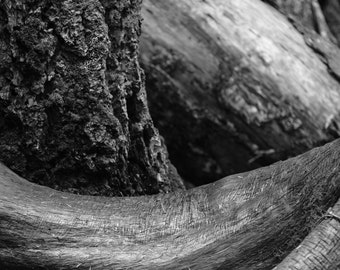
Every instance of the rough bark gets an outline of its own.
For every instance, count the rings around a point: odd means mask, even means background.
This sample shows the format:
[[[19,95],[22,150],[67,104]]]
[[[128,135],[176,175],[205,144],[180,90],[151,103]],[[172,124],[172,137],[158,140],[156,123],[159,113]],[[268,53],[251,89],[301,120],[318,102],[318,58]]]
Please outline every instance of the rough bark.
[[[172,161],[183,177],[197,184],[205,183],[229,174],[247,170],[295,155],[339,136],[340,105],[340,54],[338,48],[315,33],[306,32],[303,37],[284,16],[265,3],[253,0],[239,1],[222,1],[166,0],[168,1],[144,0],[142,15],[144,19],[141,43],[141,60],[146,70],[146,82],[151,113],[156,124],[165,137]]]
[[[0,2],[0,104],[0,159],[16,172],[32,181],[59,189],[89,194],[124,195],[150,194],[160,192],[167,192],[184,186],[169,161],[166,150],[157,131],[154,127],[148,111],[144,86],[144,76],[137,59],[138,49],[138,36],[140,32],[140,1],[70,0],[59,1],[21,0],[15,1],[5,0]]]
[[[4,269],[182,269],[235,269],[239,270],[270,269],[282,260],[319,221],[330,207],[334,205],[339,198],[340,190],[340,139],[321,148],[317,148],[300,156],[246,173],[230,176],[215,183],[185,191],[151,196],[104,198],[76,195],[57,191],[25,181],[4,166],[0,164],[0,266]],[[338,234],[332,241],[317,248],[326,250],[340,244]],[[326,269],[316,267],[321,257],[304,269]],[[324,240],[318,235],[313,242],[320,243]],[[331,224],[337,229],[336,220],[331,220]],[[327,258],[331,261],[335,256]],[[301,265],[298,260],[295,265]]]

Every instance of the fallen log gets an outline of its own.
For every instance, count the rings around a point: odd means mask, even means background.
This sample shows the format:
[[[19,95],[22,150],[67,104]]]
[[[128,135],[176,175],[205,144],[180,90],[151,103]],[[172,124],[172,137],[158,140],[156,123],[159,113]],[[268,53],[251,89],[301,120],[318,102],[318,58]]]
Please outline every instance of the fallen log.
[[[61,192],[29,182],[18,176],[3,165],[0,165],[0,263],[1,269],[239,269],[270,269],[280,262],[317,224],[328,208],[333,206],[339,198],[340,190],[340,139],[321,147],[314,149],[297,157],[252,171],[227,177],[216,182],[189,190],[151,196],[107,198],[75,195]],[[326,269],[312,264],[302,268],[293,269]],[[319,236],[310,241],[320,242]],[[320,249],[328,249],[325,243]],[[339,246],[338,236],[334,243]],[[333,258],[333,266],[338,258]]]
[[[321,6],[323,5],[325,6],[329,5],[328,1],[308,0],[298,1],[294,1],[266,0],[262,0],[265,2],[273,6],[288,18],[297,28],[301,28],[301,27],[309,29],[317,33],[324,38],[336,42],[335,38],[332,34],[330,30],[326,21],[325,15],[329,15],[323,13]]]
[[[335,77],[340,75],[340,52],[338,48],[329,48],[316,38],[301,35],[283,15],[273,8],[260,1],[249,0],[241,1],[229,1],[217,0],[211,1],[177,0],[158,1],[154,0],[144,0],[142,12],[143,20],[141,43],[141,61],[146,71],[146,83],[151,113],[156,125],[165,138],[173,163],[184,178],[198,185],[229,175],[267,165],[273,162],[297,155],[340,136],[340,111],[338,105],[340,101],[340,83]],[[293,6],[302,6],[301,1],[280,1]],[[303,9],[299,9],[297,16],[301,17]],[[306,40],[313,45],[307,45]],[[312,2],[308,0],[302,3]]]
[[[340,269],[340,201],[339,199],[334,207],[329,209],[326,214],[322,217],[321,222],[305,239],[298,247],[277,266],[274,270],[295,269],[309,269],[313,266],[313,269]]]

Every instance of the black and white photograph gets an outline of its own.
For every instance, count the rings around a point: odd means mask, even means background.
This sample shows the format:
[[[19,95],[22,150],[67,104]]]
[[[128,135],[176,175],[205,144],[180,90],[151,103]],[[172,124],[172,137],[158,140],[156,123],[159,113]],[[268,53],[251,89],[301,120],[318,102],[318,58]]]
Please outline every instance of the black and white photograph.
[[[340,270],[340,0],[0,0],[0,270]]]

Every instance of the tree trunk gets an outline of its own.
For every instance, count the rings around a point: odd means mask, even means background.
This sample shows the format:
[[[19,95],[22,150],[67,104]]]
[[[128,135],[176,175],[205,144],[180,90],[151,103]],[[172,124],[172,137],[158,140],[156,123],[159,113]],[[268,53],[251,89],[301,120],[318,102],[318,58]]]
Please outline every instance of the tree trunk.
[[[304,36],[294,29],[285,17],[271,7],[259,1],[250,0],[240,1],[229,1],[217,0],[211,1],[175,0],[160,1],[154,0],[145,0],[142,12],[144,20],[141,42],[141,60],[146,71],[146,82],[151,113],[157,126],[165,137],[172,161],[183,177],[197,184],[206,183],[226,175],[259,167],[300,153],[339,136],[340,116],[340,53],[336,46],[315,33],[305,30]]]
[[[16,172],[32,181],[59,189],[88,194],[115,195],[137,195],[171,191],[183,187],[182,182],[168,159],[166,150],[157,131],[154,126],[148,111],[142,71],[137,61],[138,47],[138,36],[140,32],[140,1],[70,0],[64,1],[30,1],[26,0],[14,1],[6,0],[0,2],[0,88],[0,159]]]
[[[338,210],[330,209],[340,197],[340,140],[332,143],[295,158],[253,171],[228,177],[215,183],[190,190],[150,196],[115,198],[83,196],[57,191],[25,180],[0,163],[0,269],[255,269],[270,269],[282,260],[312,228],[316,228],[320,218],[329,217],[333,229],[338,219]],[[0,119],[0,155],[12,168],[34,181],[63,189],[74,185],[80,193],[82,188],[92,186],[95,180],[100,182],[99,188],[87,193],[128,194],[154,193],[183,187],[177,175],[172,175],[170,165],[158,134],[152,124],[146,104],[143,77],[137,61],[138,35],[140,28],[139,1],[72,0],[58,1],[24,0],[10,1],[0,1],[0,29],[1,33],[0,70],[1,96]],[[303,102],[294,101],[289,95],[273,96],[280,106],[289,106],[284,102],[292,101],[292,108],[301,108],[298,116],[307,123],[304,127],[295,127],[293,114],[278,117],[265,101],[255,109],[273,112],[273,122],[278,121],[283,126],[293,126],[292,135],[283,138],[283,142],[300,134],[307,127],[319,127],[325,117],[332,116],[327,126],[327,132],[316,129],[308,143],[332,138],[331,133],[337,133],[337,84],[309,51],[311,57],[309,78],[325,75],[312,83],[325,87],[319,89],[320,101],[314,100],[313,96],[305,96],[288,80],[289,94],[294,90]],[[240,103],[232,91],[233,83],[227,88],[222,75],[230,69],[221,65],[221,76],[215,85],[220,86],[222,103],[244,109],[244,113],[230,113],[232,119],[242,116],[259,123],[258,130],[266,123],[262,114],[256,116],[248,103]],[[255,97],[260,92],[267,98],[272,82],[258,64],[271,59],[265,57],[249,63],[249,81],[245,80],[245,86],[263,78],[263,88],[253,88]],[[306,269],[320,269],[327,264],[318,264],[328,249],[328,265],[336,267],[338,239],[330,234],[325,237],[334,241],[314,255],[316,259]],[[231,71],[236,81],[243,79],[243,72]],[[261,70],[251,76],[253,70],[256,62]],[[305,85],[296,75],[297,85]],[[306,88],[305,94],[316,93]],[[300,37],[294,32],[291,37]],[[278,141],[274,137],[267,141]],[[322,102],[327,102],[327,109]]]
[[[282,260],[319,221],[328,208],[334,205],[340,194],[340,139],[321,148],[317,148],[301,156],[253,171],[228,177],[215,183],[186,191],[150,196],[115,198],[102,198],[67,194],[30,183],[19,177],[1,164],[0,170],[0,264],[6,269],[198,269],[235,269],[239,270],[260,269],[270,269]],[[334,239],[317,249],[332,249],[338,255],[339,237],[332,231]],[[327,269],[316,264],[324,257],[316,258],[306,269]],[[340,257],[331,256],[326,258],[333,267]],[[339,228],[339,220],[330,220],[334,230]],[[323,241],[319,234],[312,242],[317,243]],[[294,261],[294,266],[299,266],[301,261]]]

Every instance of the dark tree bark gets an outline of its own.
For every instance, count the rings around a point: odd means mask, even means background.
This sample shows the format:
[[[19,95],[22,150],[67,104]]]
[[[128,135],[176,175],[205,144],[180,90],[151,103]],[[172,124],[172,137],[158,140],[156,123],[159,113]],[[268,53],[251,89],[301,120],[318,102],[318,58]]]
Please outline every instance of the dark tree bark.
[[[303,269],[319,270],[338,266],[339,240],[337,236],[339,213],[338,204],[334,206],[340,194],[340,140],[292,159],[253,171],[228,177],[215,183],[190,190],[150,196],[114,198],[75,195],[58,191],[25,180],[0,163],[0,269],[239,269],[270,269],[281,261],[314,228],[311,235],[301,245],[305,253],[314,248],[310,263],[302,265]],[[143,75],[138,65],[137,54],[140,25],[139,7],[140,1],[70,0],[60,1],[18,0],[0,2],[0,31],[1,35],[0,68],[1,95],[0,120],[0,154],[13,169],[35,181],[64,189],[73,183],[78,188],[91,186],[96,179],[111,194],[119,193],[130,194],[165,191],[182,187],[177,175],[173,176],[165,150],[149,116],[143,83]],[[221,65],[221,75],[217,80],[220,102],[229,107],[231,120],[241,116],[256,123],[248,128],[265,129],[265,134],[278,135],[267,130],[265,123],[276,124],[288,133],[281,138],[284,143],[293,138],[295,145],[330,139],[338,132],[337,126],[339,97],[337,83],[309,50],[310,59],[304,58],[312,72],[304,74],[319,88],[319,100],[312,98],[315,92],[307,88],[300,89],[304,81],[295,76],[297,88],[291,80],[284,82],[296,93],[294,97],[274,95],[274,108],[266,103],[272,85],[277,86],[261,69],[269,62],[273,69],[279,71],[277,63],[271,64],[275,54],[268,56],[261,50],[256,52],[254,62],[247,62],[249,69],[239,64],[240,72]],[[264,95],[263,103],[256,104],[241,91],[241,100],[232,90],[238,84],[247,86],[254,84],[252,95]],[[296,269],[300,253],[295,251],[280,267]],[[280,114],[279,106],[288,107],[288,101],[294,104],[288,114]],[[301,37],[295,32],[286,33],[301,45]],[[302,135],[311,127],[316,128],[309,139]],[[330,243],[320,247],[320,232]],[[273,118],[266,119],[267,114],[255,114],[252,105],[259,112],[270,112]],[[234,1],[241,5],[252,3],[254,8],[261,2]],[[233,75],[226,85],[223,77],[226,73]],[[238,60],[224,50],[225,59]],[[330,226],[332,232],[318,226],[320,219],[323,226]],[[190,20],[190,27],[200,30],[194,22]],[[321,129],[325,119],[329,119],[325,130]],[[293,74],[299,69],[291,62]],[[212,64],[201,68],[216,70]],[[262,46],[260,38],[252,40]],[[183,2],[182,10],[186,11],[187,3]],[[267,141],[280,141],[274,136]],[[157,5],[163,6],[165,2],[155,1]],[[257,65],[260,70],[256,73],[253,65]],[[244,113],[232,111],[244,108]],[[234,15],[226,12],[227,19]],[[326,253],[327,263],[322,263]],[[215,61],[218,55],[213,51]],[[234,132],[235,137],[242,133]]]
[[[147,105],[142,71],[137,61],[138,47],[138,36],[140,32],[140,1],[101,1],[93,0],[41,1],[25,0],[15,1],[5,0],[0,3],[0,88],[0,159],[16,172],[32,181],[59,189],[89,194],[122,195],[137,195],[171,191],[184,187],[176,171],[169,162],[166,149],[150,117]]]
[[[340,116],[340,53],[336,46],[310,29],[299,27],[299,33],[284,16],[265,3],[251,0],[241,1],[222,1],[166,0],[168,1],[146,0],[142,11],[144,20],[141,42],[141,60],[146,71],[146,81],[151,113],[157,126],[165,137],[172,161],[183,177],[197,184],[206,183],[226,175],[255,168],[298,154],[339,136]],[[288,11],[294,3],[298,6],[304,2],[311,4],[312,1],[279,1],[286,3]]]

